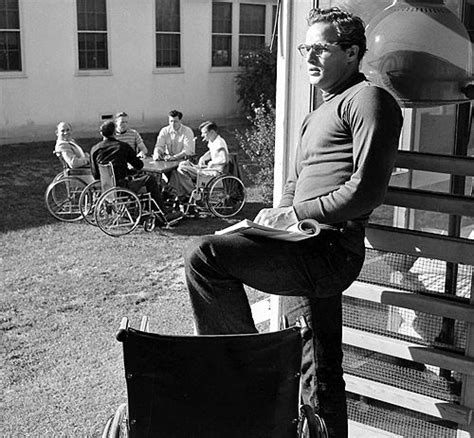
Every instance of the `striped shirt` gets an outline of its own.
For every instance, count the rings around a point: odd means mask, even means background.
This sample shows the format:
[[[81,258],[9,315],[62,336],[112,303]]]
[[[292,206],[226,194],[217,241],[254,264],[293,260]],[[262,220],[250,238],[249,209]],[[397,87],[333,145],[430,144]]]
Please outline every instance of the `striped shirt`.
[[[114,137],[118,140],[126,143],[130,145],[137,155],[141,151],[146,155],[148,151],[144,142],[139,133],[136,130],[128,128],[124,133],[117,133],[116,131]]]

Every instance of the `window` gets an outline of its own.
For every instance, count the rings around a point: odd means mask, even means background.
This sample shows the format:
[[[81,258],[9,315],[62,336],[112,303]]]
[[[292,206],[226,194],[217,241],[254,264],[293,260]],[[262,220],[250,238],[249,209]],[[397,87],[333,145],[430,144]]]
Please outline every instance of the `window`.
[[[231,66],[232,60],[232,3],[215,3],[214,1],[212,9],[212,66]]]
[[[242,64],[242,57],[254,51],[269,45],[272,39],[272,34],[277,12],[276,0],[212,0],[212,52],[211,67],[236,67]]]
[[[242,57],[253,51],[261,48],[265,46],[265,5],[241,4],[240,7],[239,32],[239,64],[240,66]]]
[[[181,48],[180,23],[180,0],[156,0],[156,68],[169,67],[181,67],[181,62],[180,56]]]
[[[101,70],[108,69],[108,43],[106,5],[106,0],[77,0],[78,41],[79,65],[79,70]]]
[[[471,0],[466,3],[465,8],[465,15],[464,24],[465,24],[470,36],[472,42],[473,41],[474,43],[474,0]]]
[[[21,58],[20,24],[19,15],[19,9],[18,0],[0,0],[0,72],[5,71],[22,71]]]

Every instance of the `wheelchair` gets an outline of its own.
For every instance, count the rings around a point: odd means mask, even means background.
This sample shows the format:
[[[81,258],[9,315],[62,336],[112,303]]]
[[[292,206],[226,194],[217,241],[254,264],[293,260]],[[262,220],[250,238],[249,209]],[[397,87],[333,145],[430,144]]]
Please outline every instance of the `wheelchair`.
[[[127,403],[121,404],[107,422],[102,433],[103,438],[115,437],[232,438],[293,438],[297,437],[328,438],[324,420],[317,415],[309,405],[301,405],[300,372],[302,353],[302,341],[311,336],[311,331],[302,317],[299,325],[275,332],[239,335],[173,336],[150,333],[148,318],[143,316],[139,330],[131,329],[127,318],[123,318],[116,337],[123,345],[124,368],[127,387]]]
[[[240,177],[240,170],[237,161],[236,154],[229,154],[229,161],[221,175],[211,177],[198,173],[197,177],[196,186],[191,193],[188,202],[182,206],[185,216],[190,216],[191,212],[204,213],[208,211],[217,217],[224,218],[228,218],[234,216],[241,211],[245,204],[246,198],[246,189]]]
[[[100,190],[96,183],[91,183],[83,192],[83,198],[81,203],[82,215],[88,222],[98,226],[103,232],[111,236],[116,237],[128,234],[137,228],[139,224],[143,224],[144,230],[151,233],[155,228],[158,221],[161,226],[169,227],[178,222],[182,217],[169,221],[161,209],[151,197],[150,193],[136,193],[129,189],[117,186],[112,163],[103,165],[99,163],[100,179]]]
[[[71,169],[62,158],[61,154],[54,152],[62,164],[63,170],[56,175],[48,186],[45,193],[45,204],[50,214],[58,220],[68,222],[73,222],[81,220],[82,216],[79,205],[79,201],[81,194],[88,184],[94,180],[89,169],[82,168],[76,169]]]

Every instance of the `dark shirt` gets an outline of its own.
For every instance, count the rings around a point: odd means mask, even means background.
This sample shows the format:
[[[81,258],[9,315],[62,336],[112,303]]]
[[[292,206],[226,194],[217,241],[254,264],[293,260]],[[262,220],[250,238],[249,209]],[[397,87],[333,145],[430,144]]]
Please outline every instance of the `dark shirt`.
[[[136,155],[134,151],[129,144],[113,139],[106,139],[91,148],[91,170],[94,177],[99,180],[100,176],[98,164],[103,164],[112,163],[114,169],[115,177],[117,182],[124,179],[129,174],[127,164],[131,164],[135,169],[139,170],[143,168],[144,164]]]
[[[394,98],[385,90],[367,81],[363,74],[359,73],[353,76],[334,93],[323,95],[324,103],[307,115],[303,122],[293,168],[286,183],[280,207],[293,206],[298,219],[313,218],[322,223],[336,223],[351,220],[367,220],[373,209],[382,203],[384,198],[396,156],[402,123],[401,110]]]

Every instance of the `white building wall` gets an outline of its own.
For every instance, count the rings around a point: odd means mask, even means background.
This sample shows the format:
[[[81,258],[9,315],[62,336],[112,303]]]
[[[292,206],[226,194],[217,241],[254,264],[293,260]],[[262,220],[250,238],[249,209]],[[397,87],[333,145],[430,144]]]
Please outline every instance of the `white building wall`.
[[[58,120],[67,120],[73,124],[75,134],[96,132],[102,115],[124,110],[130,115],[131,126],[147,131],[156,131],[166,122],[169,109],[180,109],[184,114],[189,125],[208,118],[220,119],[239,116],[235,82],[237,67],[216,69],[211,68],[211,36],[212,0],[181,0],[181,68],[155,69],[155,0],[107,0],[109,59],[109,73],[105,74],[78,72],[76,0],[20,0],[23,73],[0,73],[0,143],[4,143],[34,139],[51,138]],[[248,0],[244,2],[275,4],[273,0]]]

